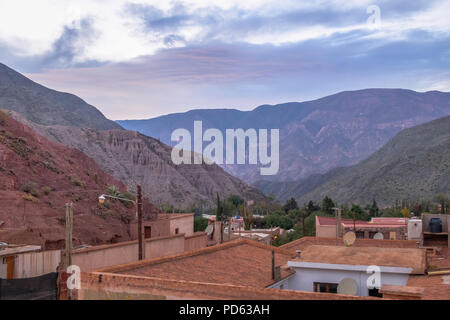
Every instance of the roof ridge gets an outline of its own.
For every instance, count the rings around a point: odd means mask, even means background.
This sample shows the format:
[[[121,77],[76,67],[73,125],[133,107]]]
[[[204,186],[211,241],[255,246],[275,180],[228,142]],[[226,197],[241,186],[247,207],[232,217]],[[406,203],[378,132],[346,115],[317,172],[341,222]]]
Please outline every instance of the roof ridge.
[[[177,259],[181,259],[193,257],[204,254],[207,254],[218,251],[222,249],[238,246],[244,244],[250,245],[277,252],[284,255],[293,256],[293,255],[290,251],[277,247],[269,245],[264,244],[253,240],[243,238],[239,238],[231,241],[209,247],[196,249],[179,253],[172,254],[167,256],[160,257],[147,259],[130,263],[127,263],[114,266],[106,267],[95,270],[97,272],[120,272],[129,270],[136,269],[142,266],[154,265],[171,261]]]

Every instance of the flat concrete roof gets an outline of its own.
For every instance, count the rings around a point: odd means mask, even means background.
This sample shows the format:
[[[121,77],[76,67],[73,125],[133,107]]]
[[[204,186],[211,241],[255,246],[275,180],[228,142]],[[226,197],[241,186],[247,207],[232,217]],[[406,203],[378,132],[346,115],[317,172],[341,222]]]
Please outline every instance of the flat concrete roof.
[[[328,264],[353,265],[364,266],[377,265],[375,266],[386,267],[410,268],[412,274],[424,274],[426,269],[426,249],[398,248],[362,247],[325,246],[313,245],[308,247],[301,252],[301,258],[294,259],[295,262],[306,262]]]

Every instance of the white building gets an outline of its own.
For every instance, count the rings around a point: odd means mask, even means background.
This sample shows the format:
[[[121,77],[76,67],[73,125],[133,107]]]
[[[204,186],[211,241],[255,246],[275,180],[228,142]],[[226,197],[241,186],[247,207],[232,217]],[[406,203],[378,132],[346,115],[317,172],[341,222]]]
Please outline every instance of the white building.
[[[341,283],[341,289],[345,284],[351,283],[354,289],[353,295],[364,296],[379,296],[379,289],[384,285],[406,286],[410,274],[424,274],[426,267],[426,249],[398,248],[361,247],[327,246],[313,245],[306,248],[303,252],[299,253],[299,257],[288,262],[288,266],[295,271],[295,273],[270,287],[274,288],[316,292],[324,292],[337,293]]]

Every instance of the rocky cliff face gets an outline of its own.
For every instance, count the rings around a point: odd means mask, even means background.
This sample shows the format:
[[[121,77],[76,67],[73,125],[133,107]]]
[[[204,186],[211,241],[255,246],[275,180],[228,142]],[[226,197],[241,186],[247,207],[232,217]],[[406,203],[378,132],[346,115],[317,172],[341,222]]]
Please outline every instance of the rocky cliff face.
[[[335,167],[352,165],[367,157],[381,147],[401,130],[450,114],[450,94],[436,91],[423,93],[400,89],[367,89],[363,90],[343,92],[316,100],[300,103],[288,103],[272,106],[266,105],[247,112],[235,110],[193,110],[185,113],[169,115],[149,120],[140,120],[118,121],[124,128],[138,131],[154,137],[160,137],[163,142],[170,143],[171,132],[178,127],[192,130],[194,120],[202,120],[204,131],[208,128],[217,128],[221,130],[237,128],[256,128],[280,128],[280,168],[278,176],[260,176],[258,168],[254,165],[238,165],[226,166],[226,170],[247,182],[253,183],[262,179],[269,179],[279,181],[291,181],[308,177],[313,174],[322,174]]]
[[[42,126],[28,123],[36,130],[43,135],[61,143],[78,149],[96,160],[103,169],[132,189],[137,184],[142,185],[144,194],[151,202],[158,206],[171,205],[183,209],[201,205],[214,205],[217,193],[222,197],[237,194],[249,200],[260,200],[265,197],[259,190],[246,184],[227,173],[217,165],[174,165],[171,159],[171,148],[159,141],[134,131],[120,130],[97,131],[92,129],[58,126]]]
[[[0,240],[14,243],[39,244],[48,249],[64,247],[65,234],[65,203],[74,202],[74,245],[87,244],[99,244],[130,240],[129,227],[128,223],[135,218],[135,208],[129,208],[118,201],[109,201],[104,205],[98,204],[98,198],[110,186],[116,185],[122,192],[126,190],[125,185],[102,170],[95,161],[76,149],[66,147],[48,140],[28,127],[10,117],[4,112],[0,112]],[[144,215],[149,219],[159,212],[151,203],[144,202]]]

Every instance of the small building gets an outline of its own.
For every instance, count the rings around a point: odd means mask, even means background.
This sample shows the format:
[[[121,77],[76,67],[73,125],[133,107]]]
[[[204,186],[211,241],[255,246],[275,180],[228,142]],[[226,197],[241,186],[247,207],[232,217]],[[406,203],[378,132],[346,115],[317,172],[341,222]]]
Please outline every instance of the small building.
[[[312,245],[303,250],[298,257],[289,261],[288,266],[296,273],[270,287],[284,289],[317,292],[337,293],[339,285],[345,280],[351,280],[355,285],[355,294],[359,296],[381,296],[379,291],[383,285],[406,286],[410,275],[415,274],[424,274],[426,269],[426,249],[399,248],[362,247],[328,246]],[[368,280],[376,272],[379,277],[379,283],[375,283],[373,288],[368,286]]]
[[[176,235],[183,234],[187,237],[194,235],[194,213],[173,213],[171,214],[158,214],[158,219],[154,220],[143,221],[143,228],[144,238],[147,239],[157,237],[164,237]],[[137,240],[137,221],[133,221],[130,225],[130,231],[132,240]]]
[[[37,276],[46,272],[46,263],[49,257],[44,257],[47,259],[36,259],[37,255],[35,254],[41,250],[41,245],[14,245],[10,244],[0,247],[0,279],[9,279],[24,278],[27,276]],[[56,268],[53,270],[48,270],[48,272],[55,272]],[[52,254],[50,258],[54,258]],[[49,252],[53,254],[53,251]]]
[[[408,218],[372,218],[371,221],[366,221],[347,219],[341,219],[340,229],[342,233],[340,236],[349,231],[355,232],[357,238],[362,239],[373,239],[377,233],[382,234],[384,239],[399,240],[404,240],[407,238]],[[336,238],[336,219],[332,217],[315,216],[316,227],[316,236],[322,238]]]
[[[449,229],[450,219],[450,215],[444,214],[422,214],[422,240],[424,245],[429,246],[441,246],[450,247]],[[430,223],[432,219],[440,221],[441,227],[440,233],[430,228]]]

